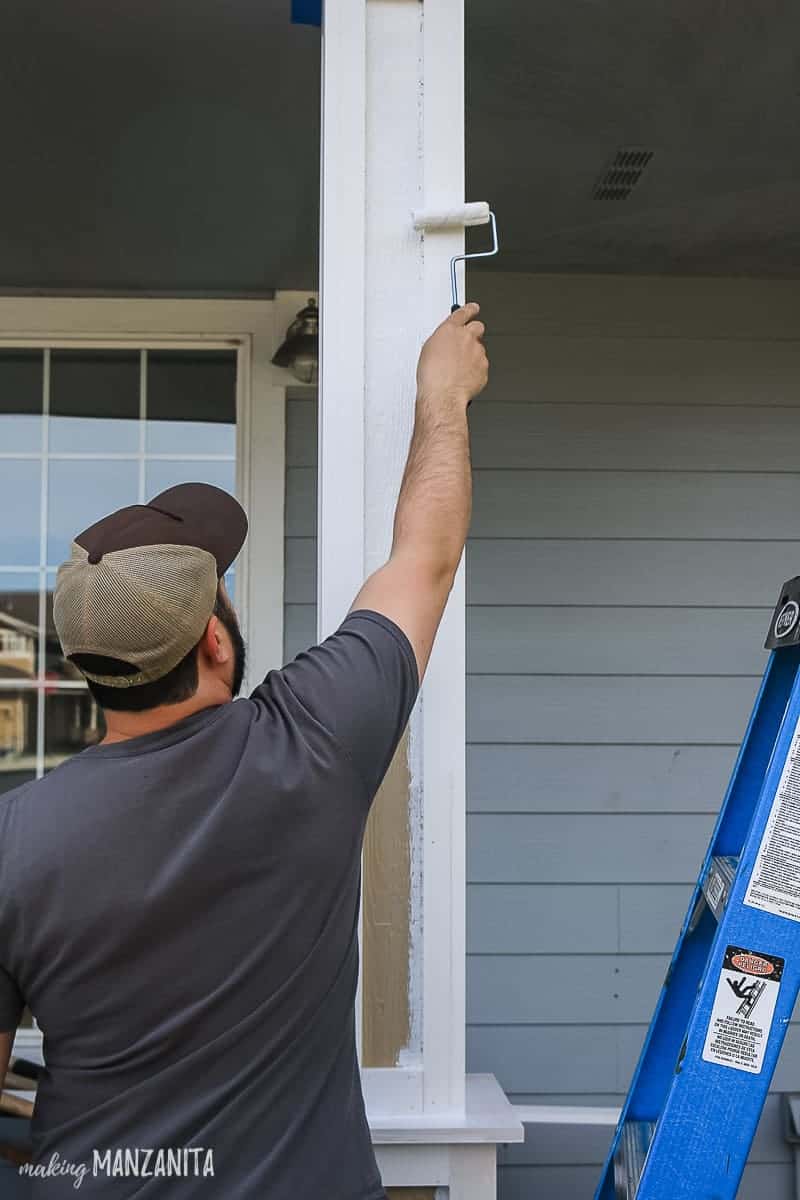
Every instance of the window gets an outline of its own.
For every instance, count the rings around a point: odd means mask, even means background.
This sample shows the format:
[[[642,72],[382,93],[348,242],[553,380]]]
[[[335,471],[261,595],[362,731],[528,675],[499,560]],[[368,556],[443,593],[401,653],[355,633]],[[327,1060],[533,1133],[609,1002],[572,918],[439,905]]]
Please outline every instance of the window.
[[[0,526],[0,793],[43,774],[102,735],[102,717],[76,669],[62,658],[52,616],[52,595],[58,564],[68,557],[72,536],[112,509],[143,501],[175,483],[199,479],[236,492],[236,350],[106,349],[91,346],[72,349],[0,349],[0,509],[6,517]],[[235,599],[235,568],[225,581]]]

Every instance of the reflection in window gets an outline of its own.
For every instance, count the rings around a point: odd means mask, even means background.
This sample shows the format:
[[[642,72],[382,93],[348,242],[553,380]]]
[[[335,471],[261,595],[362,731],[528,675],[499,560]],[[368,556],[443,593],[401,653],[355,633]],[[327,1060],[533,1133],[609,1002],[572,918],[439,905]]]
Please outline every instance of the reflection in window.
[[[207,352],[153,351],[148,354],[147,375],[147,452],[162,454],[235,454],[236,395],[236,353],[232,351],[215,351]]]
[[[7,565],[22,566],[38,566],[40,554],[41,465],[38,460],[14,459],[4,459],[0,467],[0,557],[0,571]]]
[[[135,461],[75,460],[52,460],[49,469],[47,557],[49,566],[58,566],[69,557],[71,543],[75,536],[108,513],[123,506],[138,503],[138,465]]]
[[[94,701],[87,689],[72,689],[53,692],[45,697],[45,768],[50,769],[60,762],[100,740],[105,731],[101,710]]]
[[[43,372],[43,352],[39,350],[0,350],[0,452],[36,452],[40,450],[42,437]]]
[[[50,411],[49,436],[51,452],[136,452],[138,448],[139,428],[140,358],[139,352],[68,350],[58,350],[51,353],[50,368]]]
[[[39,602],[39,578],[37,573],[0,573],[0,680],[35,680],[37,673]]]
[[[6,791],[35,776],[36,762],[37,692],[32,689],[0,689],[0,792]]]
[[[142,502],[179,481],[206,481],[235,493],[236,359],[235,351],[177,351],[70,349],[0,351],[0,454],[0,619],[0,793],[39,776],[104,737],[103,717],[78,670],[63,658],[51,613],[57,566],[67,559],[74,536],[114,509]],[[228,575],[229,591],[235,594],[235,571]]]

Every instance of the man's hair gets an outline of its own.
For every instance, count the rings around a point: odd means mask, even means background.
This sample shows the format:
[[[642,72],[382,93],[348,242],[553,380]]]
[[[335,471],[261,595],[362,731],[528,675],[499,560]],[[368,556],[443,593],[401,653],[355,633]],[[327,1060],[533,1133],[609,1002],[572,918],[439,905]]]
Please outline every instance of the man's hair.
[[[103,685],[87,678],[86,682],[93,699],[103,708],[119,711],[139,712],[162,705],[178,704],[191,698],[196,692],[199,684],[198,655],[199,641],[179,663],[161,678],[141,685],[126,688]],[[71,656],[71,660],[78,667],[100,674],[132,674],[139,670],[136,666],[110,657],[82,653]],[[224,624],[230,618],[231,610],[218,590],[213,612]]]

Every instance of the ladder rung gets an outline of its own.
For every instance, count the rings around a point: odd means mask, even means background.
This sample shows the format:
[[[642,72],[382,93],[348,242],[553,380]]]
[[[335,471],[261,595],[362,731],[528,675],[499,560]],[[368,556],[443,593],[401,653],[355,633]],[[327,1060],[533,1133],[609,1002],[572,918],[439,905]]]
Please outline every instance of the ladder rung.
[[[711,858],[708,869],[702,883],[702,890],[707,904],[717,921],[721,919],[731,892],[738,864],[738,858],[731,856],[716,856]]]
[[[639,1182],[655,1128],[655,1122],[635,1121],[626,1121],[623,1127],[614,1158],[614,1176],[616,1200],[635,1200]]]

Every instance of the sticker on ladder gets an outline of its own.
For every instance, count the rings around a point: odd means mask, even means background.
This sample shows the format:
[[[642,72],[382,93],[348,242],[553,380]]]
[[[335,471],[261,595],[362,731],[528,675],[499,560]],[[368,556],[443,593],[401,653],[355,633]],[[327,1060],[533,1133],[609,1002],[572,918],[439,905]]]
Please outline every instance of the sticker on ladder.
[[[703,1060],[750,1073],[760,1073],[771,1028],[785,960],[772,955],[729,945],[726,950],[702,1055]]]
[[[743,902],[748,906],[796,921],[800,921],[800,722],[794,733],[779,784],[775,795]]]

